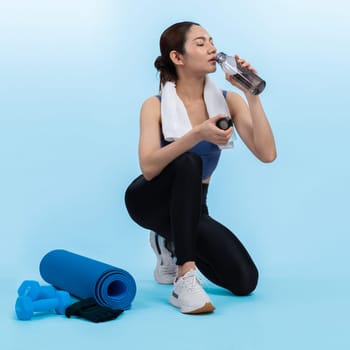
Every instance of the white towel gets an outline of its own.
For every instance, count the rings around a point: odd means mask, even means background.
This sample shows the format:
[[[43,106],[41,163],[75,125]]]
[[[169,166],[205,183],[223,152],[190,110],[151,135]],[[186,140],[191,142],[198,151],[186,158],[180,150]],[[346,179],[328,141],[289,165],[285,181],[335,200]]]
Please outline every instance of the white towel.
[[[192,126],[185,107],[183,103],[176,92],[175,83],[167,81],[162,87],[161,94],[161,117],[163,134],[166,141],[174,141],[192,129]],[[221,90],[207,77],[205,82],[204,91],[204,99],[209,117],[213,117],[219,114],[231,115],[230,114],[224,95]]]

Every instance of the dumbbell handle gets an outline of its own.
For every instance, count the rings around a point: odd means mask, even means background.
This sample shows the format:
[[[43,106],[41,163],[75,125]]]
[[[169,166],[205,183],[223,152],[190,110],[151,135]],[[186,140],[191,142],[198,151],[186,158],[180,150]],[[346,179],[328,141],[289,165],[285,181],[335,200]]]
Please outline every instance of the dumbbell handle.
[[[39,292],[34,300],[48,298],[54,298],[56,294],[56,289],[52,286],[48,285],[50,286],[40,286]],[[29,285],[25,290],[18,293],[19,296],[31,296],[31,288]]]
[[[56,309],[59,304],[59,300],[56,298],[49,298],[47,299],[42,299],[34,301],[33,302],[34,311],[37,312],[42,312],[47,311],[52,309]]]

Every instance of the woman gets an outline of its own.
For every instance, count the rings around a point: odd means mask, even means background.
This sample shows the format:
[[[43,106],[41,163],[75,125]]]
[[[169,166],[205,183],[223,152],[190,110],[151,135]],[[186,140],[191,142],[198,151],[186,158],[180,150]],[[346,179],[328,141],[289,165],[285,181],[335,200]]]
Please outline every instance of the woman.
[[[183,313],[193,314],[213,312],[215,308],[196,275],[197,268],[212,282],[229,290],[236,295],[249,295],[257,285],[258,273],[257,268],[246,250],[234,234],[227,228],[209,216],[206,199],[210,178],[218,162],[222,146],[226,145],[232,136],[233,128],[223,130],[217,127],[216,123],[225,114],[209,115],[207,103],[204,96],[209,74],[216,71],[216,49],[207,31],[201,25],[191,22],[181,22],[173,25],[164,31],[160,39],[161,56],[156,59],[155,66],[160,73],[161,96],[153,96],[146,100],[141,108],[140,123],[139,160],[142,174],[133,181],[128,188],[125,195],[126,206],[132,219],[143,227],[151,230],[151,244],[157,256],[157,264],[154,276],[159,283],[173,283],[173,292],[169,301]],[[236,92],[222,92],[225,96],[225,103],[237,132],[246,145],[257,158],[264,162],[272,162],[276,156],[274,138],[259,97],[252,94],[237,84],[230,76],[226,74],[226,79],[234,86],[243,91],[246,101]],[[171,98],[177,99],[176,112],[173,107],[170,113],[177,113],[182,109],[190,126],[186,132],[171,141],[165,137],[164,125],[170,121],[166,119],[165,90],[172,85],[176,96]],[[250,64],[236,55],[236,60],[242,65],[255,72]]]

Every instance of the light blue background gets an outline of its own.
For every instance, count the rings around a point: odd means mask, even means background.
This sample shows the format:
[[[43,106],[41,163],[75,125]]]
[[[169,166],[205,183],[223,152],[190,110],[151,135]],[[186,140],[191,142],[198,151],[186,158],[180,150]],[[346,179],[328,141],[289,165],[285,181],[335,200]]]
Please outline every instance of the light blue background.
[[[2,239],[1,268],[1,349],[48,348],[52,349],[80,347],[88,350],[98,346],[137,348],[171,349],[199,347],[203,349],[348,349],[350,341],[345,334],[349,324],[349,178],[349,80],[349,6],[346,0],[323,1],[289,0],[248,1],[218,0],[211,2],[189,0],[172,2],[154,1],[69,0],[53,1],[0,0],[0,230]],[[278,149],[278,158],[273,164],[263,164],[256,160],[238,139],[235,149],[225,151],[210,188],[209,203],[211,214],[236,232],[259,265],[261,280],[256,292],[249,298],[236,298],[206,281],[206,287],[218,309],[212,316],[190,317],[179,314],[166,303],[171,288],[156,285],[152,279],[154,256],[148,244],[148,233],[132,222],[124,206],[124,191],[131,180],[139,174],[137,154],[139,109],[144,99],[157,93],[158,78],[152,64],[159,52],[158,43],[160,34],[168,25],[183,20],[192,20],[200,23],[210,32],[219,50],[239,54],[251,62],[268,84],[262,99],[274,131]],[[113,322],[97,325],[53,315],[38,317],[29,322],[16,321],[13,309],[18,285],[25,279],[40,279],[38,264],[45,253],[55,248],[64,248],[124,268],[133,274],[138,285],[138,292],[132,309]],[[220,87],[231,89],[219,69],[212,77]]]

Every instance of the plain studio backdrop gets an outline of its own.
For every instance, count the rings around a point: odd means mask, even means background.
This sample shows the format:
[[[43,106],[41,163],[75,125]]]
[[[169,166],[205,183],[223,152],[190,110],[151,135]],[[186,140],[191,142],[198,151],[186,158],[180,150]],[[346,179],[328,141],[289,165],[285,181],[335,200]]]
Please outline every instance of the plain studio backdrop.
[[[213,2],[188,0],[172,2],[155,1],[69,0],[56,1],[42,0],[0,0],[0,165],[1,299],[1,349],[43,348],[60,349],[113,347],[163,349],[193,348],[210,349],[348,349],[350,342],[345,334],[349,324],[349,178],[349,81],[349,6],[347,1],[286,0],[246,1],[218,0]],[[124,192],[130,181],[140,173],[137,157],[140,106],[144,100],[158,92],[158,77],[152,64],[159,53],[159,38],[162,31],[172,23],[189,19],[202,24],[213,37],[218,50],[245,57],[268,83],[261,97],[275,134],[278,151],[278,159],[270,164],[259,163],[238,138],[234,150],[225,150],[209,189],[209,208],[212,216],[231,228],[248,248],[260,269],[260,283],[251,297],[238,298],[206,281],[205,285],[218,309],[213,315],[194,317],[182,315],[167,303],[171,287],[156,285],[152,278],[155,259],[148,243],[148,232],[131,221],[124,206]],[[70,320],[50,313],[26,322],[16,321],[14,306],[18,286],[25,279],[41,280],[38,267],[41,259],[49,250],[63,248],[126,269],[135,277],[138,289],[132,308],[115,321],[97,325],[79,320]],[[219,67],[212,77],[221,88],[236,90],[226,82]]]

